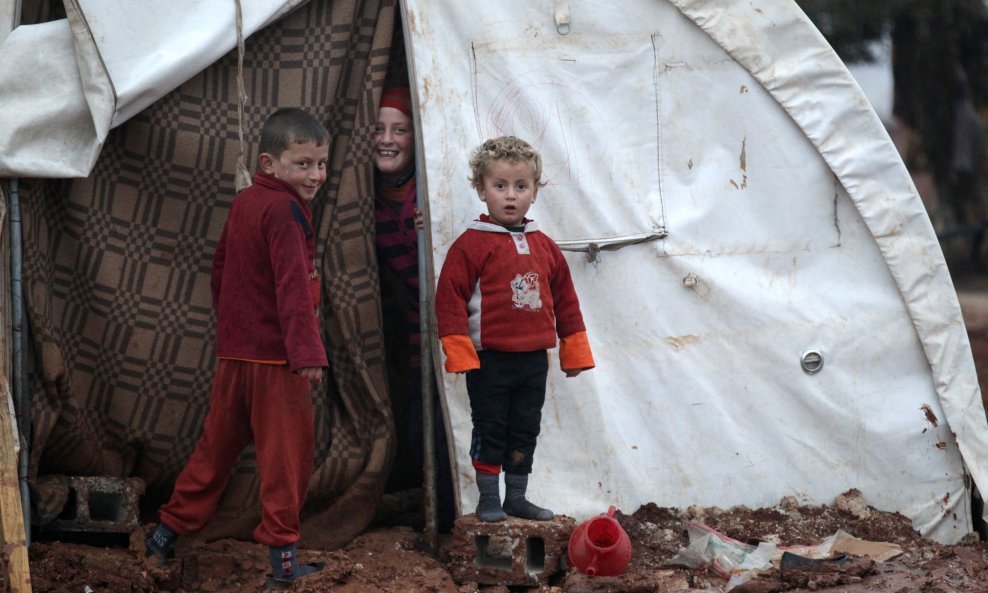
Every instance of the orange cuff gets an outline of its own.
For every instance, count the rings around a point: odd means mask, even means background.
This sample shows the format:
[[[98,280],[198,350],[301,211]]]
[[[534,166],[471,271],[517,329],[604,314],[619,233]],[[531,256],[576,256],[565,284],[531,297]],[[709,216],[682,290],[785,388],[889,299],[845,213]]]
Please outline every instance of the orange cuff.
[[[570,335],[561,339],[559,353],[560,361],[560,365],[563,370],[587,370],[595,367],[595,363],[590,348],[587,333],[582,331]]]
[[[440,338],[443,350],[447,357],[444,366],[446,372],[455,373],[478,369],[480,368],[480,363],[479,358],[470,337],[466,335],[448,335]]]

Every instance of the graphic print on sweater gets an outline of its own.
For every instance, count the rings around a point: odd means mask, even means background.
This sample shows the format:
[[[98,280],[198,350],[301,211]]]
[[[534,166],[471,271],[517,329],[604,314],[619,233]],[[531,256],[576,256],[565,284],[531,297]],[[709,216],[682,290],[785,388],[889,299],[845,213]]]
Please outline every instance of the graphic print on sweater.
[[[529,272],[523,275],[518,273],[511,282],[511,286],[513,293],[512,297],[514,308],[531,311],[539,311],[542,307],[542,301],[540,295],[540,286],[538,273],[534,272]]]

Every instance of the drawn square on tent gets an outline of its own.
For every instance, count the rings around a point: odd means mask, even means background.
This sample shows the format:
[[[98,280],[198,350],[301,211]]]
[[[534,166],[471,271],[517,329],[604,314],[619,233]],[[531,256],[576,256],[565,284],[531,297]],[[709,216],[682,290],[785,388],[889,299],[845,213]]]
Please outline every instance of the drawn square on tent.
[[[674,231],[664,246],[668,255],[762,253],[798,253],[835,248],[841,243],[837,202],[848,198],[818,151],[788,113],[754,77],[718,46],[692,52],[657,38],[659,104],[663,146],[662,182],[666,217]],[[814,93],[805,93],[807,105],[817,103]]]
[[[640,35],[570,36],[559,38],[529,38],[473,43],[474,107],[478,136],[483,139],[512,134],[530,142],[542,154],[544,185],[531,215],[557,241],[615,238],[655,232],[665,228],[659,181],[659,147],[655,61],[652,37]]]

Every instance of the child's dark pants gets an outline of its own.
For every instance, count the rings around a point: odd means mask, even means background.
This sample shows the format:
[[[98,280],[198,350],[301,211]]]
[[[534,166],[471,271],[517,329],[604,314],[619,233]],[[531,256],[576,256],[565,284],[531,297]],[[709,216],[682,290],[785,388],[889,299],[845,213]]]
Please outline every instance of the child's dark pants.
[[[541,411],[544,403],[548,365],[548,356],[545,350],[518,353],[483,350],[478,352],[481,368],[467,373],[466,381],[470,402],[473,427],[470,455],[473,460],[493,465],[501,465],[506,473],[525,474],[531,473],[534,452],[540,431]]]

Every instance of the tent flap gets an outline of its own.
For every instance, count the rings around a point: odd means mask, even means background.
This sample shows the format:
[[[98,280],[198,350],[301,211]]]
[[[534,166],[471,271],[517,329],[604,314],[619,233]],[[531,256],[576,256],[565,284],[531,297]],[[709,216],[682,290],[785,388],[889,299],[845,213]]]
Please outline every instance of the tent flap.
[[[185,0],[166,3],[111,3],[89,0],[66,2],[67,20],[17,27],[0,45],[0,94],[0,177],[85,177],[91,170],[110,128],[120,125],[229,52],[237,42],[236,4]],[[265,0],[243,4],[243,37],[250,36],[302,4],[306,0]]]

